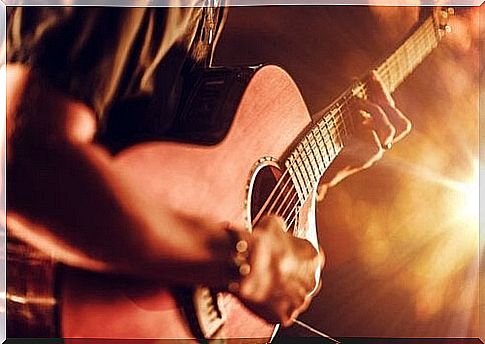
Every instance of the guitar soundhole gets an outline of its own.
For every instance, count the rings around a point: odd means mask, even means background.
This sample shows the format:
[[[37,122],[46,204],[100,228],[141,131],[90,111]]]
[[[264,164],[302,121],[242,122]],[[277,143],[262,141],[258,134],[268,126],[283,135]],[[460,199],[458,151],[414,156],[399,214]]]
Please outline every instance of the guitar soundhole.
[[[263,207],[263,211],[259,219],[265,215],[270,214],[275,214],[280,216],[286,220],[287,225],[291,230],[296,224],[294,218],[294,212],[291,211],[296,205],[296,199],[290,191],[294,190],[290,180],[285,179],[282,183],[277,184],[282,174],[280,169],[272,165],[266,165],[258,171],[253,181],[250,205],[251,224],[257,217]]]

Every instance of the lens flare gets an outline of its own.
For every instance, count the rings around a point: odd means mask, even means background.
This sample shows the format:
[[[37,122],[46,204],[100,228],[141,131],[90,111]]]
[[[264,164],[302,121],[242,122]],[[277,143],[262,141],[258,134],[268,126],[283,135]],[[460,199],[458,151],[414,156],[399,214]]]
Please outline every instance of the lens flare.
[[[478,224],[479,214],[479,164],[477,160],[474,160],[474,166],[473,175],[468,183],[465,183],[463,187],[463,193],[465,194],[465,198],[463,208],[463,216],[467,216],[472,218]]]

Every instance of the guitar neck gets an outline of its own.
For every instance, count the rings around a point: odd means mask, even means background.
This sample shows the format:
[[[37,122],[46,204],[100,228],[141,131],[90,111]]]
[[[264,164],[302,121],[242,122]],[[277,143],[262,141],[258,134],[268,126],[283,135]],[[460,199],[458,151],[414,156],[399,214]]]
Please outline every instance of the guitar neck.
[[[328,107],[313,116],[319,119],[303,132],[295,144],[284,165],[294,180],[301,203],[313,192],[323,174],[342,149],[348,137],[354,133],[356,120],[353,109],[354,103],[357,99],[366,97],[367,82],[365,78],[356,82]],[[375,69],[387,90],[392,93],[406,78],[433,50],[439,43],[448,27],[441,25],[433,14],[424,21],[418,29],[397,49]]]
[[[437,46],[444,34],[443,30],[431,15],[407,40],[376,69],[376,71],[386,88],[392,93]]]

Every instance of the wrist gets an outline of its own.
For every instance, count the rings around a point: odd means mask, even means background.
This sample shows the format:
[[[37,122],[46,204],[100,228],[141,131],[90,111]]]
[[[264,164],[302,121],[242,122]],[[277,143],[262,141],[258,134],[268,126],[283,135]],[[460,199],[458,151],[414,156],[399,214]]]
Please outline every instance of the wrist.
[[[243,280],[250,274],[251,270],[250,257],[252,250],[252,235],[248,231],[236,230],[232,228],[226,228],[230,241],[231,248],[229,260],[230,267],[229,278],[227,289],[230,293],[238,294]]]

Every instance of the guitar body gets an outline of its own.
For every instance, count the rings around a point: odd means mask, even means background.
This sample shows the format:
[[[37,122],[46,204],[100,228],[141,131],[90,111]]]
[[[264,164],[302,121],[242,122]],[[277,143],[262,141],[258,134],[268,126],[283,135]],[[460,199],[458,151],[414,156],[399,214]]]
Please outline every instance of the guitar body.
[[[150,201],[156,202],[163,208],[193,217],[202,217],[218,222],[228,221],[232,224],[249,229],[268,189],[264,182],[269,179],[270,190],[278,178],[288,150],[295,139],[312,121],[296,85],[285,71],[275,66],[265,66],[256,70],[245,82],[244,90],[239,97],[227,97],[225,102],[233,102],[235,110],[225,135],[218,143],[209,145],[163,141],[139,143],[120,152],[116,157],[116,164],[129,176],[136,179]],[[179,302],[167,286],[147,285],[141,282],[136,283],[78,271],[66,270],[62,276],[60,318],[62,336],[66,338],[194,338],[194,332],[190,327]],[[225,294],[218,297],[226,318],[221,328],[213,336],[223,338],[259,338],[260,343],[268,342],[275,331],[275,325],[269,324],[249,311],[233,295]],[[306,229],[298,234],[307,238],[318,248],[314,212],[315,193],[303,206],[298,219],[298,227]],[[250,343],[259,342],[254,339]]]

